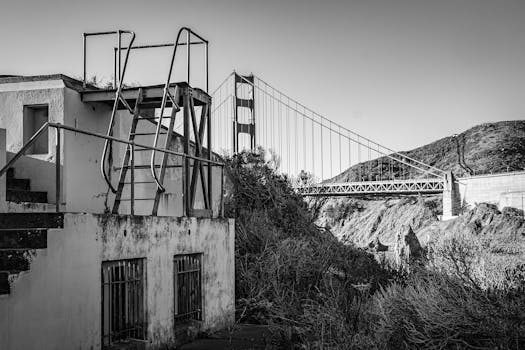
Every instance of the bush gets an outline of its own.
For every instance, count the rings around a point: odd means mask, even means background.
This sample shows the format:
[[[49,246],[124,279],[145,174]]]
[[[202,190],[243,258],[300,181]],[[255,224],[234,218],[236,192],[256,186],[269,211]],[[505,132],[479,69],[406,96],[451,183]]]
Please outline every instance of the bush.
[[[385,348],[392,349],[522,349],[525,345],[525,294],[512,290],[483,290],[465,285],[462,280],[439,273],[429,273],[428,271],[411,277],[405,286],[394,284],[380,291],[374,298],[374,310],[376,329],[375,339]]]
[[[373,256],[360,249],[342,244],[329,232],[320,229],[314,224],[314,219],[302,197],[295,193],[288,178],[277,173],[272,162],[266,160],[266,154],[261,150],[255,153],[244,152],[226,159],[229,187],[225,208],[227,214],[236,218],[236,282],[237,314],[239,321],[270,324],[281,344],[311,346],[334,346],[363,331],[361,326],[364,312],[362,306],[366,301],[366,297],[361,297],[353,285],[366,285],[372,292],[387,284],[393,276],[390,271],[383,269],[375,260]],[[366,339],[365,335],[354,338]],[[327,334],[319,334],[320,329]]]
[[[480,239],[476,240],[462,236],[444,237],[430,245],[427,266],[412,266],[408,277],[402,272],[391,271],[378,264],[372,255],[351,245],[343,245],[328,232],[317,227],[313,217],[303,199],[295,193],[288,178],[277,173],[274,159],[267,161],[267,155],[261,150],[255,153],[244,152],[226,159],[229,189],[225,206],[226,214],[236,218],[236,289],[238,322],[266,323],[274,333],[276,343],[282,347],[306,349],[516,349],[525,348],[525,264],[516,263],[516,253],[511,263],[499,264],[502,260],[494,260],[494,251],[501,251],[501,247]],[[341,216],[357,208],[341,207],[334,215]]]

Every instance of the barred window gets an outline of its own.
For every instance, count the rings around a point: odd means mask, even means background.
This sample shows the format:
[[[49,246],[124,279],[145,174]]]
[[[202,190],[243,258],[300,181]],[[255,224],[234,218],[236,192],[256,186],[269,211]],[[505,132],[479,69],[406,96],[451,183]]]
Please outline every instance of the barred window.
[[[191,320],[202,320],[202,253],[195,254],[177,255],[174,258],[174,290],[175,299],[174,303],[175,313],[175,325],[181,324]]]
[[[146,322],[144,293],[145,287],[145,259],[130,259],[124,260],[106,261],[102,263],[102,344],[105,349],[120,341],[133,339],[142,340],[146,340]]]

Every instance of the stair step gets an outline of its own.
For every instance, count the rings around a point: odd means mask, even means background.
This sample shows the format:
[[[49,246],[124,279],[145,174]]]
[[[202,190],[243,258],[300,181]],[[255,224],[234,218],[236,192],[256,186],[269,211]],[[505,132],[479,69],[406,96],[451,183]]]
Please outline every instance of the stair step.
[[[18,190],[29,191],[30,189],[30,180],[28,179],[21,179],[12,177],[8,177],[6,183],[6,189],[9,190]]]
[[[6,201],[19,202],[44,203],[47,203],[47,192],[35,191],[18,190],[6,189]]]
[[[47,248],[47,230],[37,230],[0,230],[0,250],[17,250],[38,249],[42,249]]]
[[[35,229],[62,228],[64,227],[64,217],[63,213],[57,213],[46,212],[42,213],[0,213],[0,230],[12,230]]]
[[[10,294],[9,274],[8,272],[2,271],[0,273],[0,295],[6,294]]]
[[[30,262],[29,264],[30,258],[26,251],[0,251],[0,271],[8,271],[11,273],[15,273],[23,271],[28,271],[30,267]]]

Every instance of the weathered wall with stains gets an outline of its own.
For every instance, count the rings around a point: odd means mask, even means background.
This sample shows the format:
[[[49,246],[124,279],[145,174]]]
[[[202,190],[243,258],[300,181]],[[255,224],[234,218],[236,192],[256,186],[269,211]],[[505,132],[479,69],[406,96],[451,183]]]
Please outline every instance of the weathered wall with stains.
[[[232,219],[210,219],[98,215],[90,214],[65,214],[65,229],[49,230],[47,249],[37,250],[34,255],[30,270],[19,275],[18,279],[13,282],[11,294],[0,296],[0,349],[6,350],[23,349],[100,349],[101,339],[101,263],[106,260],[137,258],[146,258],[146,286],[148,337],[147,349],[164,348],[176,342],[173,320],[174,313],[173,258],[176,254],[203,253],[203,268],[204,318],[201,329],[207,330],[225,327],[234,323],[234,224]]]

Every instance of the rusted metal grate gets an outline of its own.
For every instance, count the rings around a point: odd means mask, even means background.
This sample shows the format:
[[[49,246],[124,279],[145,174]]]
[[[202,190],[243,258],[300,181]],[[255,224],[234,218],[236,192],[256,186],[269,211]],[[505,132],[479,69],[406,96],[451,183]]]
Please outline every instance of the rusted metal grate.
[[[141,340],[146,340],[146,322],[144,293],[145,285],[145,259],[133,259],[110,261],[106,261],[102,263],[102,343],[105,348],[110,346],[119,341],[132,339]]]
[[[202,320],[202,253],[196,254],[176,255],[174,258],[174,283],[175,299],[174,303],[175,311],[175,325],[184,323],[190,320]]]

